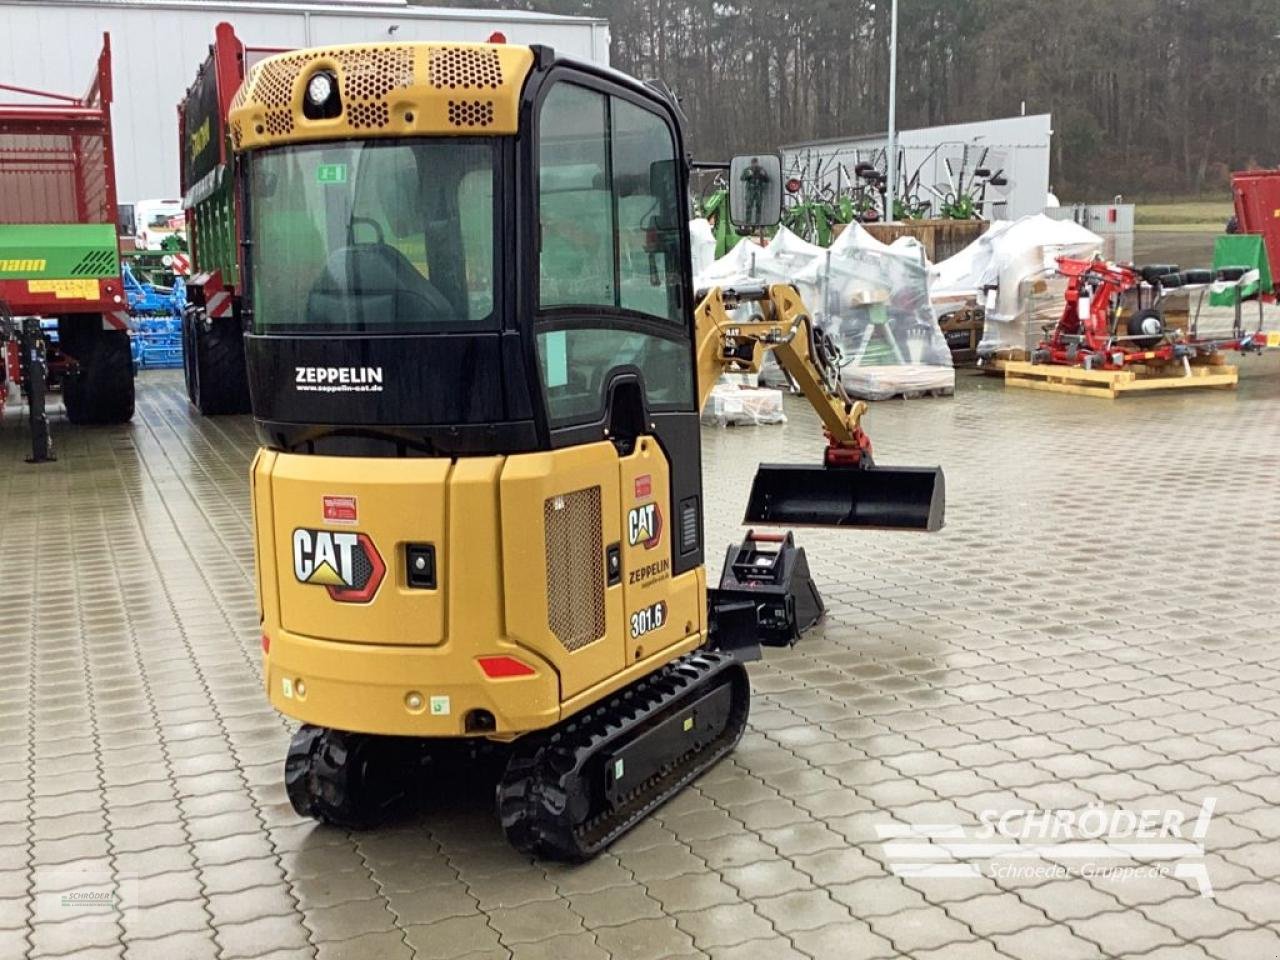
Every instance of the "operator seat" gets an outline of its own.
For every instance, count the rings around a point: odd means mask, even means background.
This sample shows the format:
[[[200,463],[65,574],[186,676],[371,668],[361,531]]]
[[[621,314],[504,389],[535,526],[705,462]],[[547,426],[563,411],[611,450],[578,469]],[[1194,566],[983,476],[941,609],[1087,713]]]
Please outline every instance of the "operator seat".
[[[312,287],[308,299],[307,315],[310,322],[337,327],[357,325],[363,328],[458,319],[465,318],[465,312],[457,311],[428,279],[421,274],[401,251],[385,242],[353,244],[334,251]]]

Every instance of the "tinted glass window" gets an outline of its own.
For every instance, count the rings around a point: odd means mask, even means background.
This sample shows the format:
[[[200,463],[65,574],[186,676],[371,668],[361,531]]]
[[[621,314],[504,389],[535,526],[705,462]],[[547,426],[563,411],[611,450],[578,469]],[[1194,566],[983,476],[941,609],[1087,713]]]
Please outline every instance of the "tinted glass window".
[[[260,152],[253,157],[250,178],[255,266],[270,262],[270,270],[254,270],[254,321],[259,331],[318,330],[390,331],[471,328],[492,323],[494,278],[494,145],[492,141],[414,139],[304,145]],[[269,285],[257,279],[270,275]]]
[[[615,305],[614,216],[609,177],[607,97],[584,88],[562,83],[554,86],[543,103],[539,136],[539,184],[541,236],[540,304],[545,308],[583,304]]]
[[[680,294],[680,238],[685,214],[679,197],[674,144],[669,128],[660,116],[616,97],[612,102],[613,191],[617,210],[619,249],[619,306],[683,324]]]
[[[627,101],[562,82],[551,89],[542,106],[539,132],[541,253],[540,303],[543,308],[599,305],[636,311],[684,325],[680,278],[681,240],[685,214],[680,196],[675,147],[670,129],[659,115]]]
[[[641,372],[651,410],[693,408],[692,359],[681,277],[682,239],[686,218],[673,133],[660,115],[628,101],[563,82],[550,89],[541,106],[539,135],[540,305],[543,310],[572,311],[573,327],[539,331],[537,341],[541,373],[553,424],[593,421],[603,413],[605,388],[615,369],[636,368]],[[638,314],[635,319],[598,312],[601,307]],[[665,334],[656,333],[653,323],[665,324]]]
[[[540,364],[552,421],[556,425],[593,420],[603,412],[603,391],[608,375],[620,366],[638,367],[643,376],[648,404],[651,409],[688,409],[692,402],[692,365],[688,341],[681,339],[670,339],[636,331],[601,326],[540,332],[537,339]]]

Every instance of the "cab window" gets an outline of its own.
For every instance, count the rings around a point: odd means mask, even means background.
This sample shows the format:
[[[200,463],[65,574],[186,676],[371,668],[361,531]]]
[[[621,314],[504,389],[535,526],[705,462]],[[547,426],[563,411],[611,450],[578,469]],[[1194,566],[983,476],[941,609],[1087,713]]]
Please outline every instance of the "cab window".
[[[387,333],[465,331],[494,326],[495,222],[494,140],[474,138],[394,139],[294,145],[262,151],[253,157],[250,175],[253,214],[254,322],[258,332],[366,331]],[[260,283],[269,261],[271,283]]]
[[[559,82],[544,96],[539,119],[539,208],[541,240],[537,342],[542,379],[554,425],[590,421],[602,414],[610,374],[622,366],[640,370],[651,410],[693,408],[692,359],[681,272],[683,215],[675,140],[663,116],[627,100],[568,82]]]

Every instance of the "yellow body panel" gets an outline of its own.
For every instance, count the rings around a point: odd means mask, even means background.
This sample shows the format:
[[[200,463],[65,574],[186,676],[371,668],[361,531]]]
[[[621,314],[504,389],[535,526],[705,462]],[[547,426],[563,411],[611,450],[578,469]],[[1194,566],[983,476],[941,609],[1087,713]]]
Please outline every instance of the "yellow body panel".
[[[517,133],[520,92],[534,60],[530,48],[501,44],[434,43],[411,42],[318,47],[270,56],[251,67],[232,103],[228,116],[233,147],[238,151],[291,143],[421,135],[485,135]],[[335,74],[343,108],[337,117],[310,120],[303,113],[304,91],[310,78],[321,69]]]
[[[558,451],[511,456],[502,479],[503,554],[506,617],[509,634],[521,644],[559,663],[563,696],[574,696],[603,677],[619,672],[626,662],[622,590],[618,586],[604,588],[603,616],[592,617],[584,604],[574,603],[564,612],[566,632],[578,632],[583,646],[567,651],[571,638],[559,639],[551,622],[550,569],[557,559],[554,551],[575,548],[588,550],[597,563],[593,567],[603,575],[605,545],[619,542],[618,455],[611,443],[601,442]],[[541,529],[550,502],[550,515],[573,509],[564,496],[600,489],[600,528],[594,543],[583,543],[578,530],[572,531],[564,544],[549,545]]]
[[[453,466],[449,459],[360,458],[278,455],[273,473],[273,487],[288,494],[275,497],[272,520],[274,538],[284,552],[274,565],[281,627],[291,633],[322,639],[379,644],[441,644],[445,638],[445,598],[441,590],[409,589],[403,564],[394,562],[406,543],[445,543],[445,501],[443,496],[423,496],[424,490],[445,490]],[[299,582],[289,552],[297,530],[329,530],[350,536],[355,530],[370,537],[387,569],[371,600],[364,603],[331,602],[325,595],[324,581]],[[325,497],[353,498],[358,518],[354,523],[327,523],[322,512]],[[450,558],[438,554],[437,563],[443,568]]]
[[[665,456],[655,439],[641,438],[632,454],[617,461],[620,473],[622,546],[628,661],[635,661],[679,642],[691,634],[704,632],[706,612],[705,588],[691,570],[673,577],[673,545],[677,539],[676,518],[668,516],[670,500],[669,479]],[[664,609],[659,622],[655,622],[654,610],[660,603]]]
[[[667,517],[668,463],[655,439],[645,438],[625,457],[608,441],[540,453],[459,459],[331,457],[261,451],[252,467],[255,549],[265,645],[264,679],[272,704],[300,721],[361,732],[421,736],[465,736],[468,714],[485,710],[494,717],[489,736],[509,736],[549,726],[705,642],[706,584],[701,566],[673,578],[670,564],[674,530]],[[380,581],[360,580],[338,550],[320,550],[320,541],[348,542],[367,537],[386,567]],[[435,589],[409,587],[405,544],[432,544],[437,576]],[[512,656],[533,672],[526,676],[487,677],[477,657]],[[633,510],[660,503],[663,519],[655,531],[634,526]],[[644,620],[636,637],[634,613],[663,605],[661,623]],[[334,596],[363,585],[371,596],[358,602],[342,602]],[[612,579],[606,565],[609,548],[619,549],[622,570]]]

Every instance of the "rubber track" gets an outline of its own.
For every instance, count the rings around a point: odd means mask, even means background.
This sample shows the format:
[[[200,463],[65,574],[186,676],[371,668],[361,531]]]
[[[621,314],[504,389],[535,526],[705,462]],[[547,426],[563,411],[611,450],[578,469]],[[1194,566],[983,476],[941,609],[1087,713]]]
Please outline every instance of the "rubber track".
[[[380,823],[405,801],[410,792],[412,767],[408,760],[413,742],[396,737],[380,737],[304,725],[292,737],[285,762],[285,788],[292,806],[297,814],[349,829],[366,829]]]
[[[750,703],[749,681],[744,666],[729,655],[701,651],[679,659],[552,729],[518,739],[497,792],[498,814],[509,842],[522,852],[541,858],[580,862],[598,853],[733,749],[745,729]],[[622,746],[632,737],[704,693],[717,681],[736,685],[728,724],[721,734],[699,750],[676,759],[630,793],[618,809],[604,810],[602,797],[587,787],[599,785],[600,765],[594,762],[602,751]],[[574,783],[583,776],[597,779],[595,784]],[[590,802],[596,809],[583,809]]]

